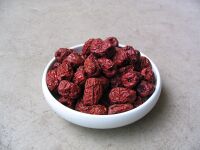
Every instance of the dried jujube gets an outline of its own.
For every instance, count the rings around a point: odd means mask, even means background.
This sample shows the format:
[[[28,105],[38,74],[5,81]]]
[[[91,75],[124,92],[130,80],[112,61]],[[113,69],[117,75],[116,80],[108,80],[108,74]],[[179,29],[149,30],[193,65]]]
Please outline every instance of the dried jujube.
[[[58,80],[66,79],[71,80],[71,79],[73,76],[73,69],[71,65],[67,62],[63,62],[62,64],[57,67],[57,76]]]
[[[126,45],[125,49],[128,56],[128,58],[131,64],[134,64],[138,62],[140,58],[140,52],[139,51],[134,49],[133,47],[127,46]]]
[[[79,101],[78,101],[75,107],[75,110],[85,113],[97,115],[106,115],[107,113],[107,108],[104,106],[99,104],[97,105],[88,106],[84,105],[83,101],[81,100]]]
[[[61,95],[66,97],[69,96],[69,98],[74,99],[78,98],[80,93],[80,89],[79,86],[73,83],[66,80],[63,80],[59,83],[58,88],[58,93]]]
[[[110,48],[113,46],[109,43],[111,42],[105,42],[101,39],[97,38],[99,39],[94,39],[91,44],[90,48],[90,52],[97,56],[103,56],[107,54],[109,48]]]
[[[86,79],[84,68],[83,66],[80,66],[74,74],[74,78],[73,79],[74,83],[78,84],[79,85],[83,85],[85,83]]]
[[[118,104],[129,103],[133,103],[135,101],[136,97],[136,92],[133,90],[121,87],[117,87],[112,89],[111,90],[109,94],[110,103],[113,104]]]
[[[116,52],[113,58],[113,60],[114,64],[118,66],[122,66],[122,65],[126,64],[126,63],[128,60],[128,56],[126,52],[123,48],[120,48],[116,47]]]
[[[84,105],[93,105],[97,104],[101,97],[103,93],[103,91],[102,82],[97,78],[88,78],[86,81],[84,90],[83,101]]]
[[[133,105],[131,104],[112,104],[114,105],[109,106],[108,110],[108,114],[116,114],[120,113],[133,109]]]
[[[118,47],[119,42],[118,42],[117,38],[113,37],[108,37],[105,41],[105,42],[109,42],[110,43],[112,47]]]
[[[50,70],[47,72],[46,81],[47,85],[50,91],[52,91],[57,87],[59,83],[57,78],[57,74],[56,70]]]
[[[81,56],[81,55],[75,52],[74,52],[70,54],[69,54],[64,61],[66,61],[70,63],[72,65],[76,67],[82,65],[83,65],[84,60]]]
[[[154,82],[155,81],[155,77],[151,67],[147,67],[149,68],[145,68],[141,70],[141,74],[144,78],[146,80],[150,82]]]
[[[95,56],[91,54],[86,58],[86,59],[84,63],[84,67],[85,73],[86,73],[88,77],[94,77],[99,75],[101,70],[100,66]]]
[[[71,54],[73,50],[66,48],[59,48],[55,53],[55,57],[58,62],[62,62],[64,58],[65,58],[70,54]]]
[[[155,89],[153,84],[146,81],[143,81],[138,85],[137,90],[138,94],[142,97],[146,97],[151,95],[154,91],[154,89]]]
[[[91,45],[94,40],[95,39],[89,39],[88,42],[87,40],[83,46],[82,50],[82,54],[86,57],[90,54],[90,49]]]
[[[151,67],[151,63],[150,63],[149,59],[143,56],[141,56],[140,59],[140,69],[142,70],[144,68]]]
[[[121,78],[123,86],[128,88],[132,88],[136,86],[140,80],[141,78],[141,77],[140,73],[136,72],[129,72],[123,75],[122,76]]]
[[[150,61],[147,57],[141,56],[140,52],[131,46],[120,47],[117,38],[113,37],[109,37],[104,40],[97,38],[91,38],[84,43],[81,53],[79,53],[72,49],[66,48],[59,48],[55,53],[55,61],[51,66],[47,73],[46,78],[47,87],[54,97],[61,103],[67,107],[85,113],[96,115],[116,114],[131,110],[141,105],[151,96],[155,89],[156,78],[152,69]]]
[[[114,64],[112,60],[111,60],[107,58],[103,57],[98,59],[99,65],[100,65],[103,72],[106,77],[111,77],[115,75],[116,73],[116,69]]]
[[[63,96],[59,98],[58,101],[64,105],[70,108],[73,108],[74,102],[75,102],[74,99],[70,99],[69,97],[65,97]]]

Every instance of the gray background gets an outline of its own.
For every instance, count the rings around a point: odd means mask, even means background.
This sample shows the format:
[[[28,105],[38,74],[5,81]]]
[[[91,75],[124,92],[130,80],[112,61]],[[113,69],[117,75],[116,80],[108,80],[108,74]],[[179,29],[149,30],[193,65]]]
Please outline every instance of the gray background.
[[[131,149],[167,149],[196,150],[200,148],[200,91],[200,76],[200,1],[190,0],[167,1],[165,0],[156,1],[150,0],[141,1],[121,0],[87,0],[83,1],[73,0],[68,1],[60,0],[56,1],[52,0],[47,1],[35,0],[0,0],[0,85],[0,149],[28,150],[31,149],[45,149],[49,150],[80,149],[84,150],[93,149],[97,150],[104,149],[110,150]],[[132,45],[146,54],[155,61],[160,70],[163,83],[163,90],[159,101],[155,107],[147,116],[133,124],[121,128],[109,130],[97,130],[84,128],[68,123],[56,115],[50,108],[44,100],[41,88],[41,78],[44,67],[52,57],[55,50],[60,47],[69,47],[83,42],[91,37],[99,37],[104,38],[111,35],[118,37],[121,43]]]

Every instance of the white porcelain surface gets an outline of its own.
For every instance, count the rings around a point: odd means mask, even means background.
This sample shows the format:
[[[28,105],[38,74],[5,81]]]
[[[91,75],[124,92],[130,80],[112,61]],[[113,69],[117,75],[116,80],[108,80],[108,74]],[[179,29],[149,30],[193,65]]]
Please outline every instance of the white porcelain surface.
[[[44,71],[42,79],[42,88],[44,96],[47,102],[56,113],[63,118],[68,121],[81,126],[90,128],[103,129],[114,128],[124,126],[134,122],[140,119],[146,115],[155,105],[158,100],[159,97],[161,92],[161,80],[159,72],[157,67],[153,62],[153,61],[146,56],[151,62],[153,70],[155,74],[156,78],[156,87],[154,92],[150,98],[144,103],[138,107],[129,111],[123,113],[111,115],[92,115],[84,113],[79,112],[71,109],[63,105],[56,100],[52,95],[48,89],[47,85],[46,84],[46,74],[49,68],[53,62],[54,62],[55,58],[51,59],[51,60],[47,65]],[[71,48],[75,49],[78,51],[80,51],[82,47],[82,43],[81,45],[77,45]],[[141,55],[145,56],[145,55],[141,53]],[[122,46],[123,48],[123,45],[119,45]]]

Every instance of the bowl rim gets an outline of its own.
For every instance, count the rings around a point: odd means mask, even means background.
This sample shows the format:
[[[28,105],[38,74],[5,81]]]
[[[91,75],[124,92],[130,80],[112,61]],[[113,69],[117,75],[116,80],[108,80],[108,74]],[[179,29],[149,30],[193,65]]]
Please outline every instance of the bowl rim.
[[[152,60],[147,56],[140,51],[141,55],[146,57],[150,60],[152,67],[154,73],[156,78],[156,83],[155,90],[153,93],[144,103],[137,107],[128,111],[116,114],[102,115],[89,114],[77,111],[73,109],[69,108],[66,106],[57,101],[54,97],[50,92],[47,86],[46,81],[46,76],[47,72],[52,64],[55,60],[55,57],[52,58],[45,67],[42,77],[42,88],[44,96],[46,91],[47,92],[46,94],[51,97],[50,100],[52,100],[61,108],[59,109],[63,109],[63,111],[67,111],[71,113],[76,113],[76,114],[81,116],[81,115],[85,117],[95,118],[96,120],[97,116],[99,118],[103,118],[110,119],[108,118],[118,117],[126,115],[130,115],[144,109],[153,101],[154,101],[154,97],[160,92],[161,88],[161,81],[160,74],[158,68]],[[85,44],[80,44],[76,45],[68,48],[72,49],[76,49],[81,47]],[[118,45],[121,47],[125,47],[125,45],[121,44]],[[45,98],[47,102],[49,101]]]

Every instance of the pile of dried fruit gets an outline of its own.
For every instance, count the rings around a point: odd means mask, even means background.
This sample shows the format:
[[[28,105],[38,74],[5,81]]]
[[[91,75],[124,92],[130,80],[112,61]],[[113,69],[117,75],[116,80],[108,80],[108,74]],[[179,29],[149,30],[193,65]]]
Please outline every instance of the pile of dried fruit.
[[[110,37],[104,40],[100,39],[90,39],[84,43],[81,53],[77,53],[75,50],[66,48],[59,48],[55,53],[55,62],[47,73],[46,80],[48,88],[54,96],[59,102],[68,107],[84,113],[103,115],[121,113],[132,109],[140,105],[151,96],[155,88],[155,77],[149,60],[145,57],[140,55],[140,52],[131,46],[121,47],[118,46],[118,40],[114,37]]]

